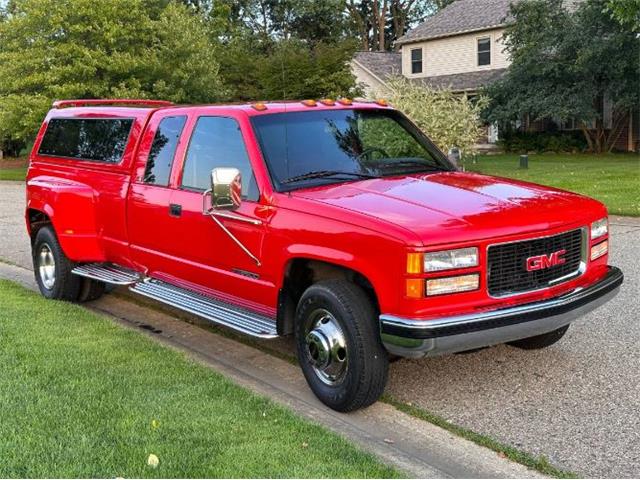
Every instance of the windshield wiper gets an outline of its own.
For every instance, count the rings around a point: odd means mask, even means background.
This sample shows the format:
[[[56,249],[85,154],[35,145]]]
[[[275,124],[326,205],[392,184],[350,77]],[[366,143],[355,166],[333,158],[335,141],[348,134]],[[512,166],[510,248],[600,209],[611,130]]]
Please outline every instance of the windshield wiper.
[[[321,171],[314,171],[299,175],[291,177],[282,181],[283,184],[295,183],[295,182],[313,179],[335,177],[343,176],[367,179],[376,178],[380,178],[377,176],[368,174],[353,172],[330,170],[325,170]]]
[[[418,160],[402,159],[403,160],[392,161],[378,165],[376,168],[381,169],[387,169],[407,167],[415,167],[418,169],[414,172],[425,171],[450,171],[443,167],[436,165],[426,163]],[[390,159],[384,159],[387,160],[392,160]]]

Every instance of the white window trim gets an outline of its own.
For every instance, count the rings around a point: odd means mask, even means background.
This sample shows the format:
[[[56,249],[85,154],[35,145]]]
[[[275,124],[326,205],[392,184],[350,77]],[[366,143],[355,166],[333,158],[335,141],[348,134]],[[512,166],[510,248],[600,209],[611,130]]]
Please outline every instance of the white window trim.
[[[493,68],[494,58],[494,47],[495,43],[493,34],[485,34],[483,35],[479,35],[475,37],[475,57],[474,61],[476,68],[481,69],[489,69]],[[488,39],[490,47],[489,52],[490,60],[489,64],[485,65],[479,65],[479,41]]]
[[[409,48],[409,72],[410,76],[416,77],[425,76],[425,54],[424,47],[423,46],[419,47]],[[421,72],[417,73],[413,73],[413,51],[421,51]]]

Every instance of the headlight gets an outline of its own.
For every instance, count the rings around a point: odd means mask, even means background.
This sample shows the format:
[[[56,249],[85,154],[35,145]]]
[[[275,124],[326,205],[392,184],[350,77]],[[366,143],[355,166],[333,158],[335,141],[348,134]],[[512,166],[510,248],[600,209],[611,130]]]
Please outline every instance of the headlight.
[[[479,274],[472,274],[460,276],[431,279],[427,280],[426,285],[426,292],[427,296],[457,293],[475,290],[479,288]]]
[[[593,240],[602,237],[608,233],[608,217],[605,217],[591,224],[591,239]]]
[[[452,269],[456,269],[474,267],[478,265],[478,249],[474,247],[460,249],[425,253],[424,258],[424,272],[432,272]]]

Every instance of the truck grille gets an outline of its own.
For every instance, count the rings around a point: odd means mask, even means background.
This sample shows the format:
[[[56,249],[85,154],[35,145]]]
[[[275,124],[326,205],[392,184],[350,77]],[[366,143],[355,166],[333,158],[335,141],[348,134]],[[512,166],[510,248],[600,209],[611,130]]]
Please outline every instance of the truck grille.
[[[546,288],[559,279],[565,277],[570,278],[579,274],[583,255],[582,251],[583,233],[582,228],[553,236],[489,246],[488,251],[488,291],[491,296],[498,297]],[[566,263],[534,271],[527,271],[526,262],[529,257],[540,255],[548,255],[563,249],[567,252],[563,255]]]

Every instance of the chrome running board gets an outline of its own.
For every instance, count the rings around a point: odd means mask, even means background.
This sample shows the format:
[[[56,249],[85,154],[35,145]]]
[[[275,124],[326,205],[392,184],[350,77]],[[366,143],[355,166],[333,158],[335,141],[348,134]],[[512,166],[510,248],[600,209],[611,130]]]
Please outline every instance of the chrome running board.
[[[148,278],[129,287],[131,291],[201,317],[212,322],[251,336],[266,339],[270,339],[278,337],[275,319],[270,318],[200,294],[156,279]]]
[[[114,264],[106,263],[91,263],[77,266],[72,271],[73,274],[89,278],[111,284],[120,285],[130,285],[140,281],[142,277],[137,272]]]

